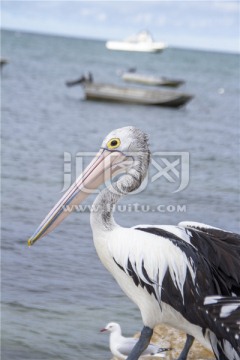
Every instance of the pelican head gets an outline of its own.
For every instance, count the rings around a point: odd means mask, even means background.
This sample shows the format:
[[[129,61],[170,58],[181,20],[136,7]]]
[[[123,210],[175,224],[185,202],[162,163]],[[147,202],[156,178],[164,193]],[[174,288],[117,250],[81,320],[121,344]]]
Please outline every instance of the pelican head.
[[[148,136],[140,130],[131,126],[122,128],[116,129],[107,135],[102,144],[98,153],[83,172],[66,192],[45,218],[32,236],[28,241],[29,246],[33,245],[36,241],[49,233],[61,223],[69,214],[74,208],[74,206],[78,205],[97,188],[103,183],[112,178],[117,174],[121,173],[125,173],[125,182],[117,181],[111,189],[123,195],[138,188],[146,175],[149,166],[150,152],[148,146]]]

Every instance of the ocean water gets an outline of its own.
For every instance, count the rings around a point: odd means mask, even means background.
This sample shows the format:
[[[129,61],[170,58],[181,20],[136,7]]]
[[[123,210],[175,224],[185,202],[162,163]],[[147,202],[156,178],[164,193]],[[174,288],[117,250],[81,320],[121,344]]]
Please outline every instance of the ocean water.
[[[149,134],[151,149],[155,160],[162,169],[184,154],[189,154],[189,165],[183,175],[181,166],[167,173],[171,178],[162,175],[155,181],[150,180],[159,171],[152,163],[148,184],[142,192],[128,197],[121,203],[122,207],[115,215],[118,222],[125,226],[148,223],[157,224],[176,224],[180,221],[189,220],[199,221],[239,233],[239,184],[240,180],[239,149],[239,95],[240,91],[239,66],[239,55],[196,51],[169,48],[161,54],[147,54],[112,52],[105,50],[104,42],[3,31],[2,36],[2,56],[10,61],[1,71],[2,106],[2,360],[42,360],[109,359],[108,337],[98,331],[108,322],[117,320],[122,326],[125,333],[130,335],[141,329],[142,324],[139,310],[125,295],[99,261],[94,248],[89,220],[89,211],[73,213],[57,230],[29,249],[26,241],[62,194],[65,173],[74,181],[77,161],[75,156],[82,152],[96,152],[106,134],[115,128],[130,125],[138,126]],[[179,109],[85,101],[82,87],[67,88],[64,81],[76,79],[90,70],[96,81],[103,82],[122,83],[116,72],[135,66],[140,71],[186,80],[186,84],[179,90],[193,94],[195,98],[186,106]],[[186,187],[181,191],[176,191],[187,174]],[[67,171],[66,157],[71,156],[71,172]],[[90,205],[94,198],[93,194],[84,204]],[[131,204],[137,204],[134,211]]]

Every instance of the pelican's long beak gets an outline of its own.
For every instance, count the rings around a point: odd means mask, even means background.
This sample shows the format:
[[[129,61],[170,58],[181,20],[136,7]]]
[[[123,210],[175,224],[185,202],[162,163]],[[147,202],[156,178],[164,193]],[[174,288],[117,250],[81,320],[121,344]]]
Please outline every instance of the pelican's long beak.
[[[129,157],[118,151],[110,151],[106,149],[101,149],[82,174],[77,179],[48,214],[37,229],[33,235],[29,238],[28,243],[29,246],[33,245],[36,241],[49,233],[55,228],[74,210],[74,206],[79,204],[96,189],[104,182],[108,180],[118,172],[122,167],[122,163]]]

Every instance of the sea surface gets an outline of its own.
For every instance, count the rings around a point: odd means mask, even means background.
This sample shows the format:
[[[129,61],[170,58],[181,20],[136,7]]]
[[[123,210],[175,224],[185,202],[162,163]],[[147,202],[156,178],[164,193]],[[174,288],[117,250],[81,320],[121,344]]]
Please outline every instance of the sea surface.
[[[82,153],[94,153],[98,151],[104,137],[113,129],[129,125],[139,127],[149,134],[153,159],[147,184],[142,191],[123,200],[115,216],[118,222],[126,227],[141,224],[176,224],[180,221],[191,220],[203,222],[239,233],[239,191],[240,173],[239,132],[240,106],[239,55],[169,48],[160,54],[151,54],[112,52],[105,49],[104,42],[98,41],[2,31],[2,56],[10,62],[1,70],[2,131],[2,360],[81,360],[108,360],[111,356],[108,346],[108,336],[98,331],[111,321],[118,321],[127,335],[133,334],[141,329],[142,323],[139,310],[125,295],[102,265],[95,252],[89,220],[89,209],[74,213],[50,235],[28,248],[27,240],[61,195],[68,181],[74,181],[76,171],[80,166],[78,161],[90,161],[90,155],[83,157]],[[178,90],[193,94],[195,98],[184,107],[179,109],[126,104],[85,101],[82,87],[67,88],[64,81],[77,79],[83,74],[92,73],[95,81],[124,84],[118,74],[122,71],[134,67],[140,72],[184,79],[187,83]],[[95,198],[92,194],[84,203],[89,206]],[[184,188],[177,191],[182,183]]]

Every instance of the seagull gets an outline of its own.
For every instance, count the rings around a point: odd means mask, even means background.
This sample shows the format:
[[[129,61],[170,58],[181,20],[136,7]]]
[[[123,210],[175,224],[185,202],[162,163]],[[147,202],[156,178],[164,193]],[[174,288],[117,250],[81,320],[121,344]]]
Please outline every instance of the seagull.
[[[110,349],[113,355],[119,359],[127,359],[127,357],[131,352],[133,348],[139,339],[126,337],[122,336],[121,328],[119,324],[114,322],[110,322],[102,329],[99,331],[103,332],[107,331],[110,332]],[[171,350],[170,348],[160,348],[158,345],[150,343],[141,355],[141,359],[146,359],[154,356],[161,357],[165,357],[163,352]]]
[[[205,347],[213,351],[212,342],[218,343],[218,352],[214,354],[218,360],[240,360],[238,349],[223,336],[221,328],[218,323],[212,321],[207,314],[199,309],[198,305],[203,304],[205,297],[213,295],[230,296],[240,296],[240,235],[207,225],[196,222],[182,222],[175,226],[171,225],[140,225],[129,228],[123,227],[117,224],[113,216],[114,209],[121,198],[138,189],[146,176],[150,161],[150,153],[147,135],[139,129],[129,126],[112,131],[106,136],[96,156],[82,174],[77,179],[48,214],[28,241],[29,246],[33,245],[36,241],[48,234],[62,222],[91,193],[101,185],[109,180],[115,179],[103,189],[94,201],[90,217],[94,244],[98,255],[102,263],[113,276],[123,291],[139,308],[142,316],[143,326],[140,337],[127,359],[132,360],[137,360],[149,344],[155,326],[164,323],[183,331],[187,334],[187,340],[178,360],[185,360],[195,337]]]

